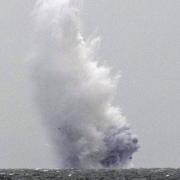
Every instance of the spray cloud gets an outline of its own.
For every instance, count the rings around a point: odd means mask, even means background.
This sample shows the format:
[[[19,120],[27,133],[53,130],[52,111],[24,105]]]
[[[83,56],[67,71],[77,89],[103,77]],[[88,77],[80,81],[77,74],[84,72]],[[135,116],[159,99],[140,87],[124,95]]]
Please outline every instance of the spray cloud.
[[[118,76],[113,76],[108,68],[103,66],[99,66],[95,55],[95,51],[100,38],[96,38],[89,40],[84,40],[81,34],[81,29],[79,7],[79,1],[71,0],[37,0],[34,11],[36,16],[37,23],[36,40],[36,47],[35,64],[33,74],[36,84],[36,98],[42,117],[57,148],[59,156],[60,168],[116,168],[127,167],[131,161],[132,155],[138,148],[137,137],[131,133],[125,118],[121,114],[119,108],[113,106],[113,100],[117,85]]]

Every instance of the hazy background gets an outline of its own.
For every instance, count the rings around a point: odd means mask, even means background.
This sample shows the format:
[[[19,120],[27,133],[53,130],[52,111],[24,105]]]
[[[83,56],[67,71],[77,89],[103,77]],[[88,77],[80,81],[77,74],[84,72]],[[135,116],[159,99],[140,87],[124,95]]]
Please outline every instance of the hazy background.
[[[92,33],[101,35],[102,42],[99,54],[103,63],[111,66],[115,72],[121,71],[122,76],[117,94],[116,102],[119,104],[131,125],[134,132],[139,136],[141,147],[138,153],[134,154],[134,161],[135,167],[179,167],[180,161],[179,153],[180,149],[180,75],[180,0],[168,0],[164,1],[158,0],[85,0],[82,16],[84,25],[84,35],[87,36]],[[28,58],[32,41],[32,23],[30,15],[35,0],[1,0],[0,3],[0,168],[28,167],[26,168],[45,167],[53,168],[57,166],[57,160],[53,152],[53,147],[44,128],[40,122],[39,114],[33,101],[33,86],[29,76],[29,65]]]

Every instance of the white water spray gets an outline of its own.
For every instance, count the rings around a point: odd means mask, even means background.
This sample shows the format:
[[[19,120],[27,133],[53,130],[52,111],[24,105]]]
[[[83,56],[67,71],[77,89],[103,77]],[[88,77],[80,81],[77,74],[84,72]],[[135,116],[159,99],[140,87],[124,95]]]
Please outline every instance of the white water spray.
[[[118,76],[114,77],[110,72],[109,68],[98,65],[97,59],[95,56],[96,45],[100,39],[84,40],[81,34],[79,6],[75,0],[37,0],[35,7],[35,12],[37,23],[37,29],[35,64],[33,71],[33,77],[36,82],[36,98],[41,112],[42,118],[45,123],[58,150],[60,166],[62,168],[116,168],[127,167],[132,159],[132,154],[138,149],[137,137],[131,134],[130,130],[125,118],[121,114],[119,108],[113,106],[113,100],[117,85]]]

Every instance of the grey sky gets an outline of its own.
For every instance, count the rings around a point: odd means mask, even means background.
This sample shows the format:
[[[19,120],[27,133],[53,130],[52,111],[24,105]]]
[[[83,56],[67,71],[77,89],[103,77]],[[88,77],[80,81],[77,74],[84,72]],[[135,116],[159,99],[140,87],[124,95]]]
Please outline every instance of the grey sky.
[[[134,159],[135,167],[178,167],[180,163],[179,153],[180,151],[180,133],[179,129],[180,123],[180,114],[179,110],[180,104],[180,14],[180,1],[142,0],[86,0],[82,14],[84,25],[84,33],[86,37],[94,31],[101,36],[102,40],[101,48],[99,53],[103,63],[108,64],[113,67],[114,71],[121,71],[122,76],[117,95],[117,102],[122,108],[123,114],[127,116],[128,120],[132,126],[133,131],[139,136],[141,147],[138,153],[135,154]],[[0,5],[0,67],[0,144],[1,153],[0,158],[0,168],[13,167],[56,167],[55,157],[53,154],[53,148],[41,123],[40,123],[37,111],[32,99],[32,93],[33,89],[32,84],[28,77],[28,63],[25,59],[27,53],[31,42],[32,23],[29,16],[32,9],[34,0],[1,0]]]

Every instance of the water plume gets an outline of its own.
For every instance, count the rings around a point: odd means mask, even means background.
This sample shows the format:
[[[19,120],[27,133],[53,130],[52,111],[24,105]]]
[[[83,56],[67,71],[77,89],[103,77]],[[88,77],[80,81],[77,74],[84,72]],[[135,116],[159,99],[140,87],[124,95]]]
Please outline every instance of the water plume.
[[[81,30],[80,9],[81,1],[65,0],[37,0],[35,5],[34,14],[36,18],[36,39],[33,75],[36,85],[36,100],[38,105],[44,122],[51,136],[54,143],[57,147],[60,168],[119,168],[126,167],[131,163],[132,155],[138,148],[138,141],[136,136],[132,134],[125,118],[118,107],[113,106],[113,99],[115,95],[118,79],[119,76],[112,75],[109,68],[98,64],[98,58],[96,54],[96,50],[99,43],[99,38],[85,40],[82,35]]]

